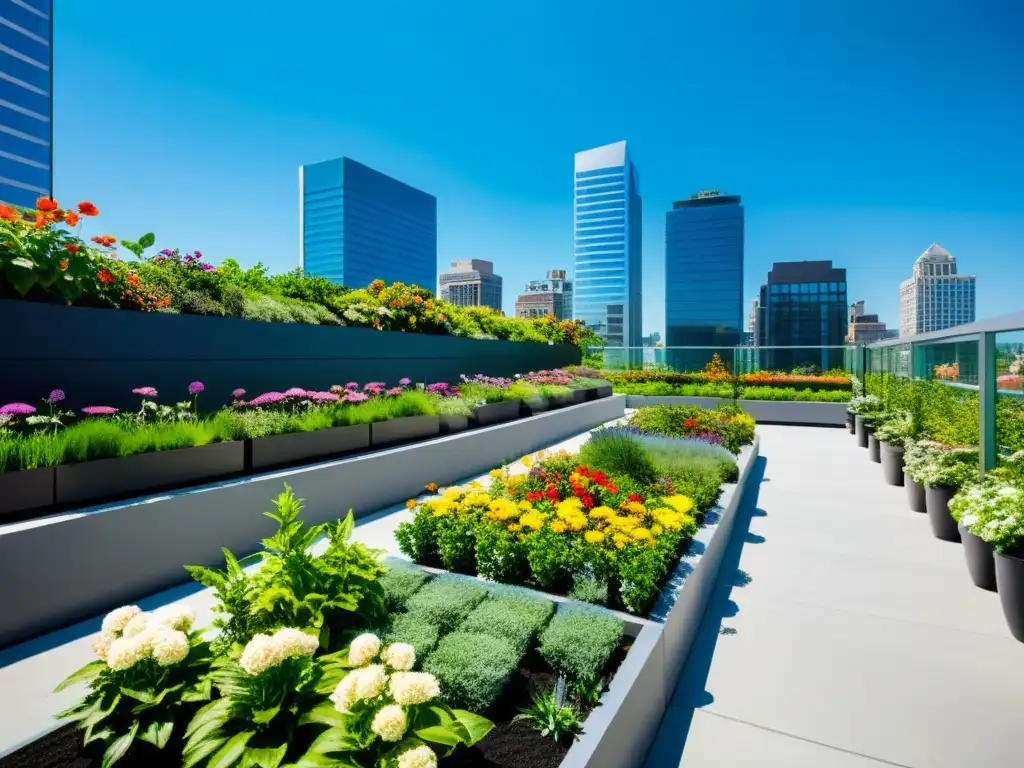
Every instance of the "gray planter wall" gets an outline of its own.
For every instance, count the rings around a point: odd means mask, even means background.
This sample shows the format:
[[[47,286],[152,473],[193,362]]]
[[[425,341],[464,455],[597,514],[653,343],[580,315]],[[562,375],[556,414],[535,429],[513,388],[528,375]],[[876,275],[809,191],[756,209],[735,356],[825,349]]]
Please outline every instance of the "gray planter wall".
[[[71,409],[95,404],[135,410],[139,403],[130,390],[144,385],[157,388],[164,403],[186,399],[188,383],[199,380],[207,386],[199,401],[201,409],[212,410],[228,402],[233,389],[242,388],[252,394],[295,387],[322,389],[353,380],[396,382],[405,376],[417,382],[457,381],[460,374],[502,376],[581,363],[581,353],[578,346],[483,340],[345,327],[255,322],[240,319],[74,307],[19,301],[0,301],[0,327],[32,329],[32,333],[12,334],[0,348],[0,370],[17,372],[16,376],[0,376],[0,403],[16,401],[36,403],[55,387],[65,390]]]
[[[221,547],[227,547],[240,556],[256,551],[259,539],[273,534],[274,524],[261,514],[287,482],[305,502],[304,520],[312,524],[336,519],[352,508],[358,517],[418,495],[429,481],[447,485],[481,473],[511,458],[545,447],[624,415],[625,396],[615,396],[520,420],[348,458],[217,483],[0,527],[0,565],[9,577],[0,579],[0,648],[187,581],[184,564],[222,565]]]
[[[847,403],[833,403],[786,401],[738,400],[737,403],[759,423],[791,425],[845,426]],[[714,408],[719,404],[733,402],[728,399],[704,397],[627,395],[627,407],[632,408],[656,405],[696,405],[706,408]]]

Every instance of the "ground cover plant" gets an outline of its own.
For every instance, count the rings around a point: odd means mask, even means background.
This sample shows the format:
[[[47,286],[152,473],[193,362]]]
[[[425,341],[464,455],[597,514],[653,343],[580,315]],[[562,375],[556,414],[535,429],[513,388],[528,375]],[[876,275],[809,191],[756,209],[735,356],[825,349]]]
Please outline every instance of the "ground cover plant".
[[[659,405],[637,409],[629,419],[629,427],[644,434],[697,439],[724,446],[734,453],[738,453],[741,447],[753,441],[754,421],[752,417],[727,405],[714,410],[688,405]]]

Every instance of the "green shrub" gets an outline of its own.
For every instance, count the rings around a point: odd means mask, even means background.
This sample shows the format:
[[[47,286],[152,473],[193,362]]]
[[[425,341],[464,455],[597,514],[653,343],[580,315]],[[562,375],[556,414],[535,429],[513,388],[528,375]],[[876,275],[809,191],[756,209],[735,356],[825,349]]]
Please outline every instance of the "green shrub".
[[[583,444],[578,454],[580,463],[612,475],[626,475],[643,484],[653,483],[657,476],[657,470],[647,450],[633,437],[614,430],[597,430],[592,432],[589,440]]]
[[[384,589],[388,611],[395,612],[405,610],[408,599],[422,587],[430,577],[429,573],[418,568],[390,561],[386,566],[384,573],[378,580]]]
[[[852,397],[852,392],[847,390],[816,390],[787,387],[759,386],[753,387],[748,386],[741,389],[740,400],[788,401],[821,402],[849,402]]]
[[[225,312],[224,307],[216,300],[207,294],[191,290],[182,292],[177,301],[177,308],[184,314],[188,314],[212,316],[223,316]]]
[[[243,317],[245,310],[245,303],[246,301],[244,292],[239,286],[228,284],[222,289],[221,296],[221,302],[224,308],[225,314],[235,317]]]
[[[528,535],[526,539],[527,557],[533,577],[542,589],[549,592],[562,592],[570,582],[569,566],[571,559],[571,550],[568,538],[557,533],[546,527]]]
[[[553,669],[571,681],[576,681],[602,672],[612,654],[619,645],[624,625],[622,621],[610,614],[600,610],[577,607],[565,607],[557,613],[540,636],[540,654]]]
[[[507,640],[516,650],[520,656],[526,653],[532,641],[547,623],[554,611],[554,602],[542,598],[499,594],[486,600],[476,607],[466,620],[459,628],[460,632],[480,633]]]
[[[422,415],[435,415],[434,398],[430,395],[424,392],[416,390],[409,390],[399,395],[376,398],[353,405],[344,405],[340,407],[349,409],[348,418],[351,424],[367,424],[397,418]]]
[[[444,637],[423,664],[423,670],[437,676],[442,692],[442,697],[449,706],[466,709],[478,713],[483,713],[497,700],[518,664],[520,657],[513,645],[506,640],[485,634],[459,631]]]
[[[470,416],[472,413],[472,408],[469,402],[462,397],[445,397],[433,396],[433,405],[435,412],[439,415],[464,416]]]
[[[470,517],[456,516],[447,516],[439,518],[436,527],[437,535],[438,553],[442,566],[449,571],[471,574],[475,573],[476,562],[475,557],[475,545],[476,521]]]
[[[283,304],[268,296],[246,297],[242,315],[245,319],[264,322],[272,322],[295,323],[293,316]]]
[[[285,308],[289,313],[294,321],[301,324],[319,324],[319,320],[316,313],[307,305],[302,301],[291,299],[278,300]]]
[[[386,642],[402,642],[410,644],[415,648],[417,660],[421,663],[436,646],[440,635],[438,627],[421,616],[409,614],[398,614],[393,616],[385,636]]]
[[[526,547],[516,534],[509,531],[506,526],[490,525],[481,525],[477,529],[472,540],[475,544],[475,571],[482,577],[499,582],[522,583],[529,572]]]
[[[589,576],[579,576],[574,579],[573,587],[568,596],[573,599],[578,601],[600,605],[606,604],[608,600],[608,582]]]
[[[400,523],[395,532],[395,537],[401,552],[418,563],[433,564],[439,563],[438,540],[438,522],[441,518],[428,513],[416,512],[411,521],[404,521]]]
[[[442,633],[452,632],[488,594],[486,588],[469,579],[447,576],[442,576],[432,580],[409,598],[406,603],[406,610],[411,615],[419,616],[439,628]]]

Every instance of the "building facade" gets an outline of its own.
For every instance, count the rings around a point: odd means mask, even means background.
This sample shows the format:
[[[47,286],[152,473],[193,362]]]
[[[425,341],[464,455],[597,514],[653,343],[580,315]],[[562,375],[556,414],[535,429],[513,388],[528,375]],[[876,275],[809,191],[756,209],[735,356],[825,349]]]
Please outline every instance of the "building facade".
[[[488,306],[498,312],[502,312],[502,278],[494,273],[492,261],[472,259],[451,262],[451,271],[441,274],[439,282],[440,286],[440,298],[458,306]]]
[[[900,336],[908,336],[940,330],[959,325],[974,322],[976,310],[975,300],[976,288],[976,276],[959,274],[955,257],[937,243],[933,243],[915,262],[912,277],[902,283],[900,287]]]
[[[743,299],[744,225],[744,210],[739,196],[721,195],[717,189],[695,193],[687,200],[675,202],[666,215],[665,268],[665,290],[666,344],[670,365],[678,370],[701,370],[716,352],[726,360],[732,356],[732,348],[741,344],[744,327]]]
[[[376,279],[417,285],[432,291],[436,290],[437,270],[437,205],[435,197],[344,157],[299,167],[300,233],[299,265],[304,271],[353,288],[364,288]]]
[[[607,347],[640,347],[642,335],[642,206],[638,173],[630,158],[625,141],[576,153],[574,183],[574,276],[573,317],[582,320],[600,336]]]
[[[28,208],[34,208],[38,197],[52,195],[53,184],[52,161],[52,66],[53,17],[51,0],[0,0],[0,201]]]
[[[545,317],[551,313],[558,319],[572,319],[572,281],[568,280],[566,270],[550,270],[544,280],[534,280],[527,283],[522,294],[518,297],[515,306],[515,317]]]
[[[801,262],[776,262],[760,290],[757,345],[776,348],[758,350],[760,367],[776,370],[791,370],[799,368],[816,368],[821,371],[843,366],[844,360],[844,341],[848,328],[848,312],[846,270],[834,267],[831,261],[805,261]]]
[[[889,335],[885,323],[880,322],[877,314],[866,314],[865,301],[858,301],[850,306],[848,312],[848,328],[846,342],[854,344],[867,344],[887,339]]]

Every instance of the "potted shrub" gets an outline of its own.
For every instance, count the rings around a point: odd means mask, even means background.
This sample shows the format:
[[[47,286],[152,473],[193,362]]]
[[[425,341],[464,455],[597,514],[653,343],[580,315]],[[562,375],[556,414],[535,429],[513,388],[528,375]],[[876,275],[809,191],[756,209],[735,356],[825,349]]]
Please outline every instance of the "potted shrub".
[[[992,591],[997,588],[994,552],[992,539],[999,534],[1004,521],[1012,516],[1013,510],[1021,508],[1024,503],[1024,491],[999,478],[987,477],[981,483],[964,486],[950,502],[950,514],[957,521],[969,574],[975,586]]]
[[[371,440],[371,447],[381,447],[410,442],[435,436],[440,433],[440,422],[434,406],[435,400],[426,393],[418,390],[398,391],[393,390],[388,394],[367,404],[372,406],[364,417],[370,420]]]
[[[855,432],[857,436],[859,447],[868,448],[868,434],[867,426],[865,422],[865,416],[869,414],[874,414],[881,410],[881,402],[878,397],[871,395],[866,395],[851,399],[848,411],[854,414],[855,422]]]
[[[895,486],[900,486],[904,484],[904,441],[910,437],[911,431],[911,421],[909,413],[898,413],[883,420],[871,436],[878,442],[884,479],[887,484]]]
[[[925,486],[926,510],[934,535],[941,540],[956,542],[961,540],[957,525],[951,516],[949,510],[949,502],[964,484],[975,480],[978,475],[978,453],[976,448],[948,448],[937,452],[925,464],[919,474]]]
[[[929,440],[908,440],[905,445],[904,460],[904,485],[907,490],[908,505],[913,512],[926,513],[926,496],[922,473],[936,451],[941,448],[939,444]]]
[[[512,379],[484,376],[479,374],[471,378],[462,375],[462,382],[458,388],[460,395],[472,405],[474,421],[480,426],[486,426],[516,419],[520,414],[520,400],[509,392],[513,383]]]
[[[450,434],[463,431],[468,428],[473,411],[469,403],[463,398],[457,395],[453,389],[446,383],[428,385],[426,389],[435,396],[434,407],[437,413],[439,421],[440,434]]]
[[[563,407],[573,403],[572,375],[560,370],[547,371],[543,370],[535,373],[530,373],[523,377],[525,381],[537,387],[541,396],[546,400],[546,409],[551,409]]]
[[[573,403],[580,403],[595,399],[611,396],[613,388],[611,383],[601,377],[600,372],[595,369],[582,367],[578,367],[571,371],[573,377],[571,385],[573,389]]]

